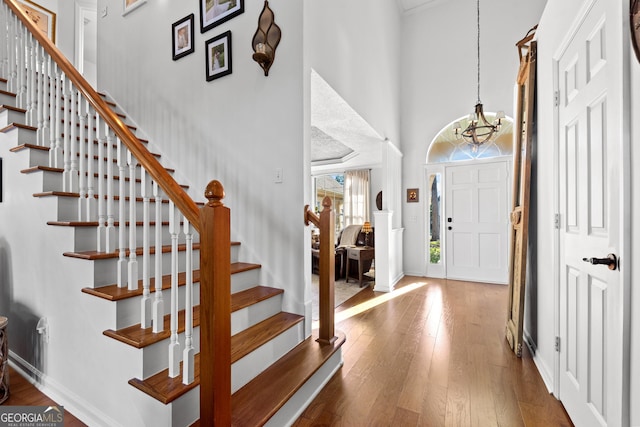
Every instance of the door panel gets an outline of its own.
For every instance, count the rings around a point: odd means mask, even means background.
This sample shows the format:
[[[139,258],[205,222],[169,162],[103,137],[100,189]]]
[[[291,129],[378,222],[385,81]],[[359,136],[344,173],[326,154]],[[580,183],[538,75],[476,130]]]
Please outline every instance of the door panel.
[[[559,183],[561,218],[560,241],[560,373],[559,396],[576,426],[618,426],[623,424],[623,351],[622,280],[619,270],[611,270],[603,265],[595,265],[583,261],[592,257],[603,258],[610,252],[620,255],[621,237],[619,233],[621,166],[619,160],[623,135],[612,106],[621,105],[622,95],[614,77],[623,60],[615,55],[617,50],[606,44],[614,39],[612,29],[621,26],[621,17],[607,9],[615,3],[604,0],[596,0],[587,12],[557,64],[560,101],[558,112],[560,144]]]
[[[508,184],[507,160],[497,162],[447,166],[445,186],[446,190],[445,206],[447,222],[446,269],[447,278],[482,282],[507,283],[508,277]]]

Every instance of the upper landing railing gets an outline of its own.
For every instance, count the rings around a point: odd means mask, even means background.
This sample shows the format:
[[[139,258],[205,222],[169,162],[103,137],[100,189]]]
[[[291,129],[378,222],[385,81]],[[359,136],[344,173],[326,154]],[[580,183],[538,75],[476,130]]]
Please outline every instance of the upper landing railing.
[[[169,377],[178,377],[183,362],[183,383],[194,382],[193,311],[193,270],[200,267],[200,350],[201,424],[230,425],[231,410],[230,357],[230,211],[222,203],[224,191],[220,182],[212,181],[204,193],[209,202],[200,208],[60,51],[33,23],[15,0],[4,0],[0,7],[0,74],[7,79],[7,91],[15,95],[15,107],[25,110],[26,125],[36,129],[37,145],[49,148],[49,168],[62,171],[61,191],[78,195],[77,213],[69,221],[97,223],[95,254],[111,254],[117,257],[117,285],[132,290],[142,288],[141,324],[143,328],[152,327],[154,333],[162,333],[164,312],[162,275],[171,275],[170,312]],[[178,280],[183,280],[186,286],[185,329],[185,349],[181,356],[178,340]],[[191,256],[199,238],[200,259]],[[150,287],[153,281],[156,293],[151,298]],[[164,232],[163,223],[168,222],[168,235]],[[171,240],[171,245],[163,246],[164,238]],[[163,252],[171,253],[163,262]]]

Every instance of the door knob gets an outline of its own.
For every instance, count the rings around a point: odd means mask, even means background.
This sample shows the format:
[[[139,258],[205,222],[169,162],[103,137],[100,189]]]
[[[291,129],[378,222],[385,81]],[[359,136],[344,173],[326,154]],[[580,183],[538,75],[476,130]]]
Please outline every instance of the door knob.
[[[583,261],[589,263],[593,265],[607,265],[610,270],[616,270],[618,265],[618,260],[615,254],[608,254],[606,258],[583,258]]]

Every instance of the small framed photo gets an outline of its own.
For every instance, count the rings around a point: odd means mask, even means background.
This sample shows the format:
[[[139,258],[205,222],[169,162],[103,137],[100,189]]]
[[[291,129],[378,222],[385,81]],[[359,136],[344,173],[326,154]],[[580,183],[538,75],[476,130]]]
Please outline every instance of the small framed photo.
[[[123,12],[122,14],[123,16],[127,14],[141,6],[146,3],[147,0],[123,0]]]
[[[206,74],[206,80],[210,81],[226,75],[231,74],[232,70],[231,31],[230,30],[215,37],[210,39],[205,42]]]
[[[194,14],[190,14],[190,15],[172,24],[172,45],[173,59],[174,61],[194,52]]]
[[[244,12],[244,0],[200,0],[200,12],[201,34],[212,28],[221,24]]]
[[[409,188],[411,189],[407,189],[407,203],[418,202],[419,200],[419,189],[417,188]]]
[[[19,2],[27,15],[44,35],[46,35],[55,45],[56,27],[56,14],[49,10],[29,0],[22,0]]]

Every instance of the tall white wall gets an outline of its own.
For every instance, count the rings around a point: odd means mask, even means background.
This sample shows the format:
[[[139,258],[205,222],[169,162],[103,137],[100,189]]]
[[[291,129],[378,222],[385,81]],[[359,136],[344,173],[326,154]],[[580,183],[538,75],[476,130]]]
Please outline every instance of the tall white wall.
[[[305,3],[307,19],[305,31],[308,66],[316,70],[329,85],[383,138],[387,138],[399,146],[400,142],[400,48],[400,15],[395,1],[349,0],[351,1],[329,0],[318,1],[308,0]]]
[[[302,3],[294,0],[271,2],[276,21],[282,30],[282,38],[269,77],[265,77],[262,70],[252,59],[251,41],[263,6],[262,2],[246,1],[244,13],[204,34],[200,33],[198,2],[148,2],[127,15],[122,17],[122,0],[99,0],[98,5],[98,86],[120,103],[177,171],[182,180],[191,185],[190,193],[196,201],[204,201],[203,191],[211,179],[220,179],[226,190],[225,204],[232,210],[232,238],[242,241],[241,258],[246,261],[263,263],[262,280],[264,284],[285,288],[285,309],[301,314],[303,301],[303,233],[302,208],[305,203],[302,184],[304,177],[303,152],[305,144],[303,126],[304,113]],[[232,74],[209,82],[205,78],[205,41],[228,30],[232,33]],[[171,24],[191,13],[195,14],[195,52],[177,61],[172,60]],[[276,168],[283,170],[283,183],[275,183]],[[100,12],[106,7],[108,15],[100,19]]]
[[[407,188],[419,188],[422,194],[427,194],[424,167],[430,142],[443,127],[456,119],[471,113],[477,99],[476,2],[457,0],[444,2],[436,2],[434,6],[406,16],[403,20],[402,47],[402,110],[403,192]],[[515,45],[538,21],[547,0],[517,1],[482,0],[481,5],[481,98],[486,111],[503,110],[508,116],[513,117],[514,87],[519,61]],[[404,269],[407,274],[424,275],[427,257],[425,196],[419,203],[403,204],[403,222],[406,229],[404,243]]]
[[[640,268],[632,269],[631,285],[631,396],[630,402],[640,402],[640,364],[636,361],[640,360]],[[634,53],[630,51],[631,99],[631,160],[631,165],[640,165],[640,127],[637,120],[633,119],[640,114],[640,65]],[[640,202],[640,195],[637,190],[640,186],[640,170],[636,167],[631,167],[631,190],[632,214],[631,225],[632,247],[632,258],[629,264],[633,266],[640,266],[640,228],[639,224]],[[631,426],[640,427],[640,407],[636,404],[631,404]]]

